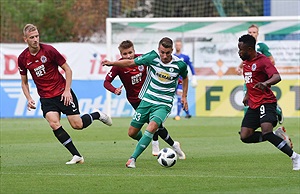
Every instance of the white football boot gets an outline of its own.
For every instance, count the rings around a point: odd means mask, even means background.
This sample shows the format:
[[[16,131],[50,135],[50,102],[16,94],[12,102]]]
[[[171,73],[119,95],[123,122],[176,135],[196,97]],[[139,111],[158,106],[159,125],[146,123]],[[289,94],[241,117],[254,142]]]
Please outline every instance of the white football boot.
[[[134,158],[131,158],[127,161],[126,166],[128,168],[136,168],[135,163],[136,162]]]
[[[278,127],[274,132],[274,134],[283,139],[289,146],[289,147],[293,148],[293,144],[291,140],[287,134],[285,128],[282,126]]]
[[[174,141],[174,143],[172,147],[173,147],[173,149],[177,154],[179,159],[186,159],[185,153],[181,150],[180,145],[180,143],[176,141]]]
[[[293,169],[294,170],[300,170],[300,156],[298,153],[296,157],[292,159]]]
[[[95,109],[94,112],[98,112],[100,115],[99,120],[105,124],[109,126],[113,125],[112,124],[112,120],[111,117],[108,116],[108,115],[97,109]]]
[[[68,162],[65,163],[68,164],[77,164],[78,163],[83,164],[84,163],[84,159],[81,155],[81,157],[76,155],[74,155],[72,159]]]
[[[159,147],[159,142],[157,141],[152,141],[152,154],[153,156],[157,156],[160,150]]]

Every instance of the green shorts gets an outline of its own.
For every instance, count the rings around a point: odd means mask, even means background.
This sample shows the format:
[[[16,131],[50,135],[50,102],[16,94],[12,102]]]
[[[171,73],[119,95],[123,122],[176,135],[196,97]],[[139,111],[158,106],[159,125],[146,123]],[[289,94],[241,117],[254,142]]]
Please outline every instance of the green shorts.
[[[131,125],[132,126],[136,128],[141,129],[144,124],[149,122],[152,121],[156,122],[159,127],[168,117],[171,111],[171,109],[169,106],[158,104],[160,105],[155,105],[151,103],[149,103],[145,101],[141,101],[141,102],[132,118]]]

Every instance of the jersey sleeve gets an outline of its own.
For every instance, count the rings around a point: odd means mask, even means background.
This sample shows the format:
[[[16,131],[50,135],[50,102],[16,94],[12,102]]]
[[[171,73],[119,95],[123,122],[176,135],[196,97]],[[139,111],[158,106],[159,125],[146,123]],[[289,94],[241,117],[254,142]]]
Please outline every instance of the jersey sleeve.
[[[141,55],[135,58],[134,61],[136,65],[146,65],[146,66],[150,65],[153,59],[159,56],[157,54],[153,49],[152,51],[147,53],[143,55]]]
[[[21,54],[18,58],[18,65],[19,73],[22,75],[27,75],[27,69],[25,67],[25,63],[23,55]]]
[[[104,87],[111,92],[114,93],[115,89],[116,89],[111,83],[115,78],[118,74],[118,68],[114,66],[115,67],[112,67],[108,74],[106,76],[104,82]]]
[[[59,52],[53,47],[49,45],[51,49],[48,51],[52,52],[50,53],[52,58],[53,58],[53,62],[54,60],[57,64],[57,65],[61,66],[66,63],[66,59],[64,58],[60,52]]]
[[[188,74],[188,71],[186,63],[182,62],[181,64],[180,62],[180,76],[184,78],[186,78]]]
[[[268,78],[270,78],[275,74],[279,74],[277,69],[276,68],[267,57],[266,57],[263,62],[264,62],[264,71],[268,76]]]
[[[269,48],[266,44],[262,43],[259,43],[257,44],[259,47],[258,51],[265,55],[267,57],[273,56],[272,55],[270,51]]]
[[[268,57],[267,57],[262,54],[260,54],[260,56],[258,57],[260,57],[262,69],[260,70],[263,71],[268,77],[268,79],[272,77],[274,74],[278,74],[278,70],[276,69],[275,65],[273,65],[271,61],[270,61]]]

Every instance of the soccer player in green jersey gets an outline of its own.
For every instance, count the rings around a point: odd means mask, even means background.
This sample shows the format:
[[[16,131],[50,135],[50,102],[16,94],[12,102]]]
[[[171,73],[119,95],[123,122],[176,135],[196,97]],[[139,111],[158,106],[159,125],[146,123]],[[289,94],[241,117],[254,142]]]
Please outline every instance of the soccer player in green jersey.
[[[140,139],[133,153],[127,162],[126,167],[131,168],[135,168],[136,160],[151,142],[153,135],[160,125],[166,120],[170,113],[173,105],[173,101],[179,77],[183,77],[183,89],[181,102],[185,110],[188,110],[187,96],[188,86],[188,72],[186,63],[185,63],[177,57],[173,55],[173,42],[169,37],[165,37],[160,40],[158,47],[158,53],[153,50],[134,59],[127,59],[115,61],[110,61],[106,60],[102,61],[102,65],[111,66],[128,67],[134,65],[146,65],[148,68],[148,72],[147,77],[140,92],[139,97],[142,99],[133,117],[127,134],[131,137],[135,137],[140,131],[143,125],[148,122],[149,123],[143,135]]]

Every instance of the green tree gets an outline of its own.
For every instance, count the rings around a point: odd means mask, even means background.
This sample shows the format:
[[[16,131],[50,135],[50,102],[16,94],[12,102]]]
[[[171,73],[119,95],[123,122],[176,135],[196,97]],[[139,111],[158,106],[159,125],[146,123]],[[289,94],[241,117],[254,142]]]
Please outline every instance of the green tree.
[[[54,42],[69,41],[74,35],[72,32],[72,22],[68,18],[69,13],[67,10],[71,7],[75,0],[66,0],[62,1],[56,0],[52,1],[42,0],[1,0],[1,42],[22,42],[22,29],[26,23],[32,23],[36,25],[43,30],[40,31],[41,41],[46,42]]]

